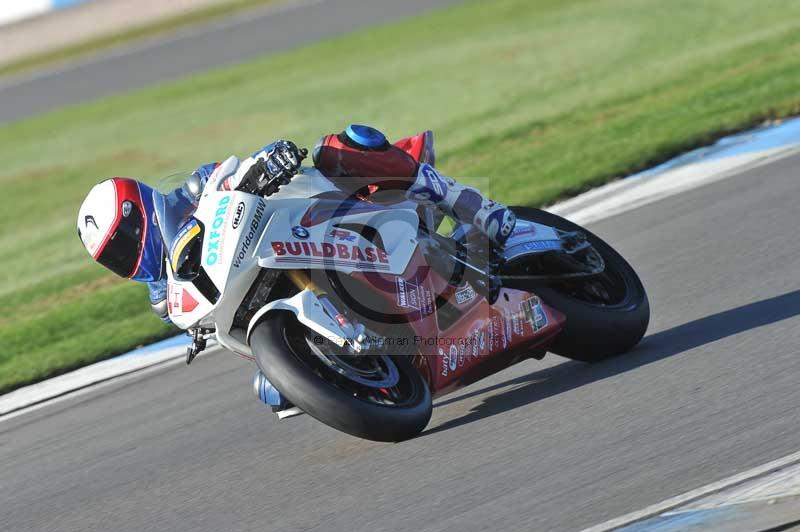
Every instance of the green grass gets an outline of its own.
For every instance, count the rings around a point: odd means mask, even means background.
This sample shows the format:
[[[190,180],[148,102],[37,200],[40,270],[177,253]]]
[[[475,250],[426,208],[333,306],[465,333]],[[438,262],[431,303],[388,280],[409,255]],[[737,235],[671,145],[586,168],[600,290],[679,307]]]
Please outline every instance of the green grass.
[[[431,127],[436,133],[441,169],[454,176],[473,176],[503,202],[540,205],[637,170],[720,135],[750,126],[765,118],[797,113],[800,103],[800,3],[793,0],[707,0],[703,1],[613,0],[500,0],[478,2],[197,76],[179,82],[66,109],[0,128],[0,182],[4,192],[0,214],[0,246],[4,259],[0,274],[0,302],[7,310],[0,322],[0,392],[115,353],[168,331],[149,311],[144,287],[114,279],[90,261],[75,235],[74,218],[82,197],[92,184],[109,175],[156,177],[235,153],[244,154],[277,137],[288,137],[310,148],[324,132],[338,131],[350,121],[376,124],[394,138]]]
[[[26,71],[67,60],[74,59],[109,48],[134,41],[159,35],[184,27],[204,22],[268,3],[272,3],[277,0],[228,0],[228,1],[169,17],[165,19],[140,25],[112,34],[80,41],[74,44],[57,49],[28,56],[4,65],[0,66],[0,77]]]

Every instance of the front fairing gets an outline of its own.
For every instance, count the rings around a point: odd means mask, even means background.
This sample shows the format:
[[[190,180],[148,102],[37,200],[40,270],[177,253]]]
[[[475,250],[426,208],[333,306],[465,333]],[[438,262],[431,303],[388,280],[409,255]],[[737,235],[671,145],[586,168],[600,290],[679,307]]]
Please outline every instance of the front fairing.
[[[326,178],[313,169],[305,169],[291,183],[267,198],[241,192],[217,190],[212,178],[196,204],[173,179],[168,191],[161,190],[155,196],[156,210],[169,258],[174,259],[182,239],[189,238],[195,223],[202,227],[200,245],[194,250],[199,258],[196,278],[182,278],[168,259],[171,301],[178,302],[178,307],[170,306],[170,312],[176,325],[185,329],[197,323],[213,323],[218,330],[229,331],[236,313],[259,271],[263,269],[334,269],[346,274],[358,271],[394,274],[404,271],[416,247],[419,222],[414,204],[377,205],[343,196]],[[184,298],[194,310],[187,313]],[[173,314],[176,307],[180,314]]]
[[[257,251],[259,266],[272,269],[330,269],[346,274],[357,272],[372,272],[398,275],[405,270],[417,246],[419,219],[415,210],[397,206],[393,208],[361,202],[359,207],[349,206],[342,208],[342,202],[327,200],[307,201],[302,209],[292,208],[290,203],[297,200],[286,200],[287,207],[274,210]]]

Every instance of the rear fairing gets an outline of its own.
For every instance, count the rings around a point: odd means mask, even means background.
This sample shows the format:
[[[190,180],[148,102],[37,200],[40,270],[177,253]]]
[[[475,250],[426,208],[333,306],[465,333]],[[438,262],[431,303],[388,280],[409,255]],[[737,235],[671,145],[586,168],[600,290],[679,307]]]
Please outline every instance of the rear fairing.
[[[492,305],[467,284],[457,287],[450,286],[428,266],[422,254],[417,251],[403,274],[396,276],[378,276],[374,274],[354,274],[355,277],[381,293],[393,317],[400,316],[408,322],[415,336],[408,340],[419,350],[414,364],[426,378],[434,395],[443,395],[527,358],[543,355],[548,346],[565,325],[564,315],[546,305],[534,294],[522,290],[502,289],[497,301]],[[405,340],[392,338],[393,343]]]

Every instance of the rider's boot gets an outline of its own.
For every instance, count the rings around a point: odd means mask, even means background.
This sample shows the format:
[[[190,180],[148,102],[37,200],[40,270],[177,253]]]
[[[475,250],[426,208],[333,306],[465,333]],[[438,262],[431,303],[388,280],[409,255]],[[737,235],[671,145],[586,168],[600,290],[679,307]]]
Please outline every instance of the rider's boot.
[[[149,295],[149,300],[153,311],[158,315],[160,319],[166,323],[170,323],[170,320],[168,312],[167,293],[167,279],[165,278],[156,281],[147,283]]]
[[[486,198],[476,189],[458,183],[450,177],[442,176],[430,164],[421,164],[415,181],[408,190],[407,194],[410,199],[420,203],[431,203],[445,213],[460,222],[471,224],[489,239],[493,246],[480,246],[477,251],[483,259],[477,262],[485,265],[478,269],[470,268],[467,264],[474,264],[473,257],[464,257],[463,279],[473,286],[477,292],[485,296],[492,305],[500,294],[501,284],[494,271],[501,261],[502,254],[498,252],[503,247],[516,226],[516,217],[513,211],[507,207]]]
[[[430,164],[420,164],[415,181],[408,190],[408,197],[416,202],[425,203],[432,203],[444,212],[459,221],[472,224],[485,235],[497,248],[502,248],[514,229],[516,222],[515,214],[506,206],[486,198],[476,189],[457,183],[454,179],[440,175]]]
[[[302,414],[302,410],[295,406],[287,399],[273,386],[262,372],[259,370],[255,372],[253,383],[254,391],[259,400],[271,407],[272,411],[281,419]]]

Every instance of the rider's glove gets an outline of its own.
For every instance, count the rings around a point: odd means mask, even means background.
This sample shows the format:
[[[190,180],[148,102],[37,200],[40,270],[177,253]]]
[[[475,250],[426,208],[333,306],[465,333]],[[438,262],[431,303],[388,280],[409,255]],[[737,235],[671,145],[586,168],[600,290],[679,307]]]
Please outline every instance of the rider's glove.
[[[281,185],[287,185],[299,169],[301,162],[307,155],[307,150],[298,148],[292,141],[281,140],[274,143],[266,158],[260,158],[250,167],[241,180],[237,190],[265,196],[269,196],[277,191]]]
[[[298,148],[293,142],[285,140],[276,141],[267,156],[266,164],[269,174],[274,177],[285,180],[284,184],[288,184],[289,180],[298,172],[301,162],[307,155],[307,150]]]

